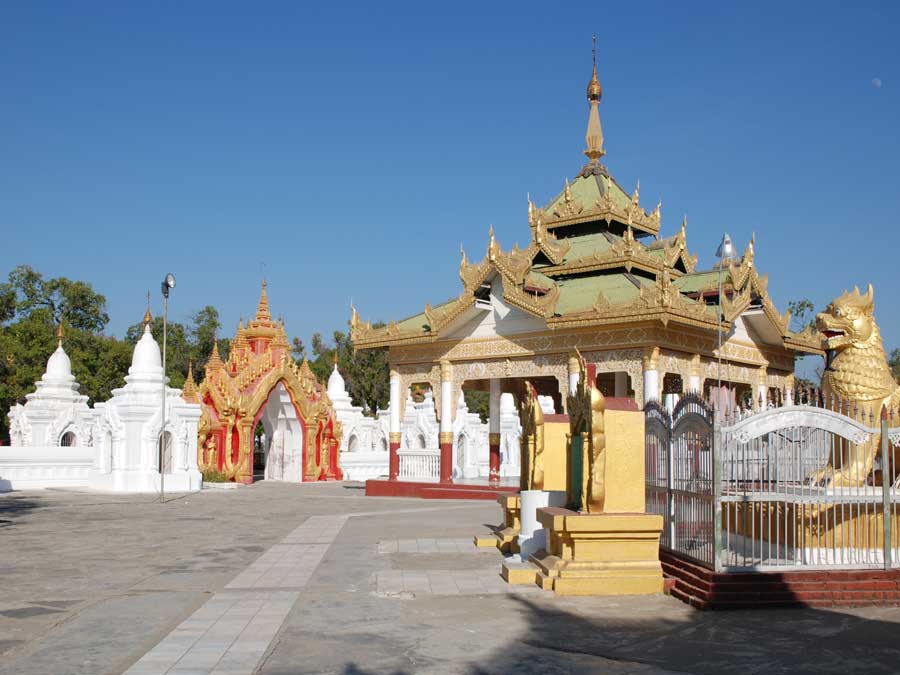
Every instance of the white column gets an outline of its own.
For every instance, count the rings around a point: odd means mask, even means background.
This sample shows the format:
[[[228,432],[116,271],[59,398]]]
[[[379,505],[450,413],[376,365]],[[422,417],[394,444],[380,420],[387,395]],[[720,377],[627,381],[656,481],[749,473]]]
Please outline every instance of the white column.
[[[628,385],[628,373],[620,371],[615,373],[614,397],[627,397]]]
[[[754,407],[765,410],[768,393],[767,378],[767,371],[765,366],[760,366],[758,373],[758,377],[756,391],[756,399],[754,403]]]
[[[580,374],[580,364],[578,358],[573,355],[568,358],[568,375],[569,395],[574,396],[577,390]]]
[[[391,369],[390,374],[390,401],[389,405],[390,415],[390,424],[389,429],[390,433],[394,433],[399,434],[401,430],[400,423],[400,374],[395,370]]]
[[[658,365],[659,349],[655,347],[646,350],[643,360],[643,368],[644,400],[645,405],[651,401],[655,400],[659,400],[659,388]]]
[[[701,377],[701,358],[699,354],[692,355],[690,373],[687,385],[687,392],[693,392],[700,393],[702,388]]]
[[[452,399],[452,368],[450,363],[446,361],[441,361],[441,381],[440,385],[441,389],[440,433],[452,433],[452,421],[454,402]]]

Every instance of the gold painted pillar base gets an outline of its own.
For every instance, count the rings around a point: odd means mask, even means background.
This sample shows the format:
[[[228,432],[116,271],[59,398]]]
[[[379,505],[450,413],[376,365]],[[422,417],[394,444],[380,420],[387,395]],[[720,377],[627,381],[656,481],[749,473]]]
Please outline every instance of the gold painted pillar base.
[[[530,561],[538,567],[537,583],[545,590],[552,590],[559,595],[623,595],[654,594],[663,593],[663,576],[658,554],[663,521],[661,515],[638,513],[617,513],[583,514],[561,508],[550,507],[538,509],[538,520],[548,531],[548,550],[531,556]]]
[[[520,498],[518,494],[502,494],[497,496],[497,500],[503,512],[503,520],[502,524],[493,528],[493,533],[489,535],[475,535],[474,540],[474,546],[481,548],[490,548],[495,547],[504,554],[513,554],[519,552],[517,537],[520,531]]]

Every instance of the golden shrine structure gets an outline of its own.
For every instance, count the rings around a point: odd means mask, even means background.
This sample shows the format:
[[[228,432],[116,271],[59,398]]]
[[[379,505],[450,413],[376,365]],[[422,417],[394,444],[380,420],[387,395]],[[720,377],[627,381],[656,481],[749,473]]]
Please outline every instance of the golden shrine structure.
[[[554,397],[556,413],[564,413],[570,379],[577,376],[568,365],[568,355],[577,349],[597,373],[595,384],[607,398],[631,398],[638,408],[650,401],[695,391],[735,403],[743,400],[753,406],[793,389],[795,355],[823,352],[813,329],[800,334],[789,330],[790,314],[778,311],[767,292],[767,278],[755,265],[755,241],[751,239],[742,256],[723,260],[713,269],[698,269],[698,258],[688,250],[686,218],[673,235],[661,237],[661,204],[647,212],[640,202],[639,185],[629,195],[601,161],[605,154],[599,107],[602,92],[595,64],[588,88],[587,164],[543,208],[528,200],[529,245],[504,250],[491,228],[484,258],[471,262],[463,250],[459,270],[462,289],[457,297],[437,305],[428,304],[421,313],[376,329],[351,307],[351,336],[355,349],[388,347],[390,367],[390,479],[399,475],[400,421],[410,385],[425,385],[431,388],[440,424],[441,482],[451,482],[452,422],[463,389],[490,391],[490,480],[497,483],[500,472],[499,398],[502,392],[515,392],[527,378],[540,394]]]
[[[251,483],[255,474],[271,479],[290,481],[338,480],[342,478],[338,460],[341,430],[325,388],[319,383],[305,360],[299,365],[293,360],[283,321],[274,321],[270,313],[265,280],[262,289],[255,317],[244,326],[240,321],[227,361],[223,362],[215,345],[202,382],[197,386],[190,371],[183,390],[185,400],[202,404],[202,415],[199,422],[198,463],[201,469],[221,472],[234,482]],[[264,432],[257,441],[256,426],[262,424]]]

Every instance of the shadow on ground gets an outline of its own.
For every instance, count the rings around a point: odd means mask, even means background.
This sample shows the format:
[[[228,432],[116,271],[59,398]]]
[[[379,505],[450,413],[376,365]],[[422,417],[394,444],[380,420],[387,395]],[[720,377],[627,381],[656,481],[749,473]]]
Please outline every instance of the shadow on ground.
[[[689,611],[674,619],[652,616],[634,617],[625,612],[605,618],[590,618],[557,608],[544,600],[537,602],[514,595],[510,598],[527,617],[528,629],[485,660],[474,663],[462,653],[458,662],[459,671],[470,675],[542,673],[633,672],[650,673],[661,671],[703,674],[788,673],[897,673],[900,660],[900,622],[862,617],[852,613],[812,609],[776,609],[717,612]],[[344,666],[343,675],[372,675],[386,671],[368,670],[364,664],[351,663]],[[870,609],[866,612],[880,612],[900,620],[900,609]],[[407,675],[424,671],[418,667],[412,670],[394,669],[392,675]],[[424,670],[448,664],[432,661]]]
[[[19,519],[31,512],[46,505],[40,499],[26,495],[8,494],[0,495],[0,528],[12,526]]]

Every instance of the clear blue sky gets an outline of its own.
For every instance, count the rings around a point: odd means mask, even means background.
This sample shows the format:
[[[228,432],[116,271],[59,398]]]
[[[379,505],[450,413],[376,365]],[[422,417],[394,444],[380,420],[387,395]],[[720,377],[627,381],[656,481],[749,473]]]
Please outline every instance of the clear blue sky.
[[[707,267],[723,229],[743,248],[752,231],[757,233],[757,261],[781,310],[791,298],[809,297],[819,308],[846,287],[874,283],[876,310],[888,347],[900,346],[898,245],[900,122],[900,4],[816,3],[815,9],[778,3],[594,3],[477,4],[217,3],[5,3],[0,17],[0,274],[24,262],[47,274],[87,280],[108,297],[113,334],[141,318],[148,287],[158,312],[158,283],[168,270],[179,278],[170,309],[176,320],[209,303],[221,310],[226,335],[255,308],[264,260],[273,311],[286,317],[289,331],[307,340],[312,332],[345,329],[351,297],[366,319],[400,318],[459,293],[458,250],[462,242],[471,258],[482,256],[491,222],[503,247],[528,241],[525,193],[544,204],[582,167],[591,33],[598,32],[607,167],[629,192],[640,178],[642,200],[649,208],[663,200],[663,233],[673,234],[687,213],[689,246]]]

